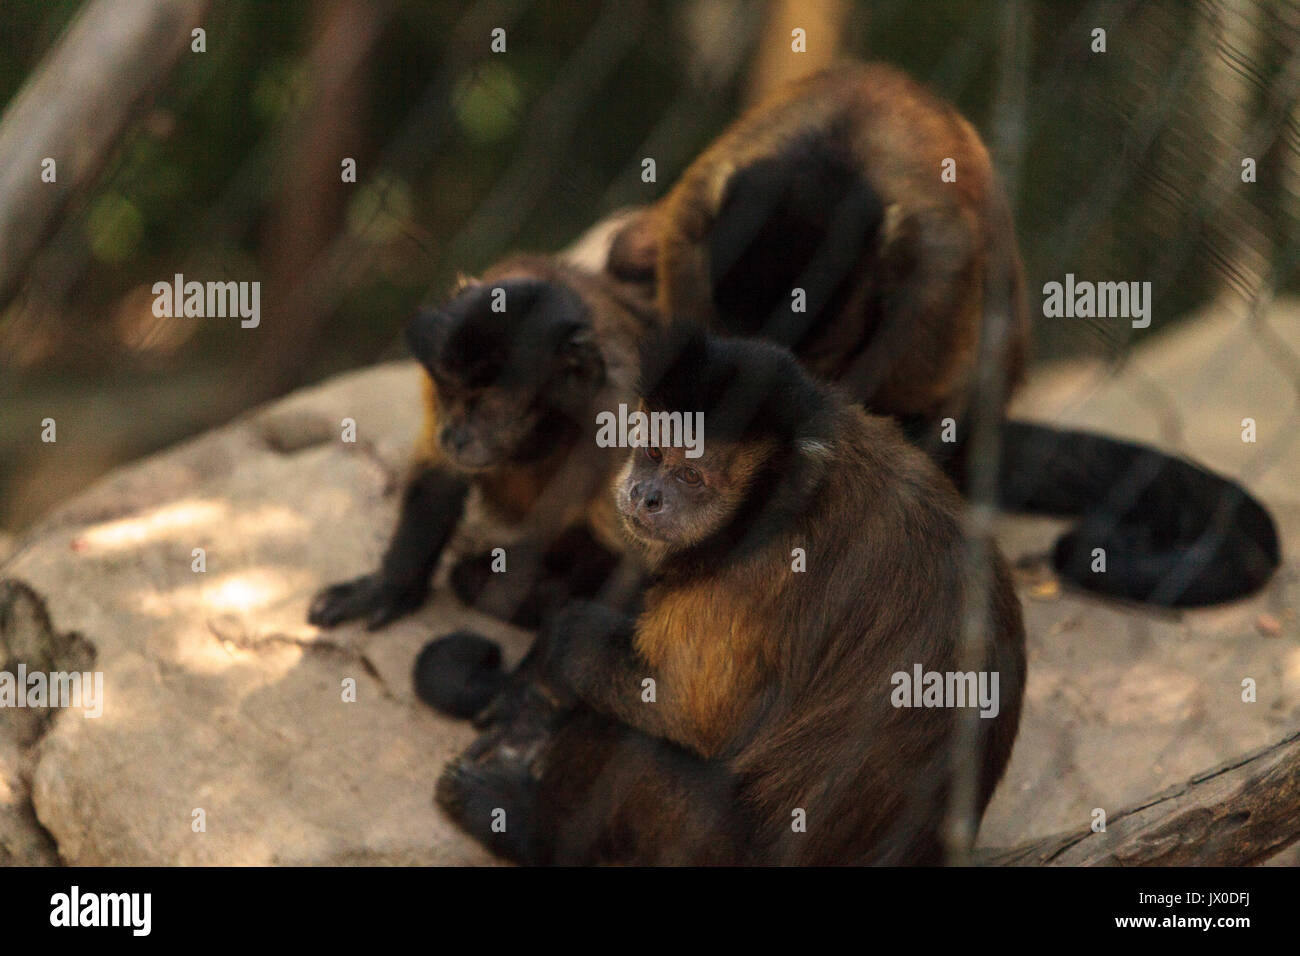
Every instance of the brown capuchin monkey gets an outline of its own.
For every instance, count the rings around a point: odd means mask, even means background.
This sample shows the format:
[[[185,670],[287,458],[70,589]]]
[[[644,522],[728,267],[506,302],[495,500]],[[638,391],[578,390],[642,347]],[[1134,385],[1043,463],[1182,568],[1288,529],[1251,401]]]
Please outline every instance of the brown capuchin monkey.
[[[1002,360],[1007,395],[1021,378],[1028,336],[1023,277],[1008,203],[978,133],[957,111],[904,74],[883,64],[846,64],[789,84],[742,115],[694,160],[663,199],[630,221],[613,239],[606,269],[629,281],[651,282],[660,312],[730,334],[762,337],[791,349],[810,372],[841,387],[873,411],[903,419],[962,418],[977,355],[976,345],[987,307],[999,303],[1006,314]],[[947,161],[956,181],[941,181]]]
[[[720,333],[764,337],[790,348],[809,371],[839,386],[872,412],[896,417],[910,437],[945,466],[960,488],[968,488],[971,385],[979,373],[1001,382],[1003,403],[1020,382],[1028,342],[1029,312],[1009,204],[978,134],[955,109],[900,72],[883,64],[846,64],[794,82],[742,115],[691,165],[663,199],[634,219],[613,238],[606,268],[617,277],[641,284],[663,314],[697,321]],[[1080,524],[1058,541],[1052,559],[1060,576],[1085,589],[1159,605],[1192,606],[1232,600],[1261,587],[1279,563],[1278,537],[1270,514],[1237,483],[1148,447],[1087,433],[1009,420],[1001,424],[998,497],[1006,510],[1080,517]],[[1108,571],[1092,568],[1095,548],[1105,549]],[[981,360],[978,345],[982,334],[991,338]]]
[[[502,543],[508,543],[507,573],[492,573],[490,554],[466,557],[451,570],[451,584],[460,598],[524,626],[534,626],[545,613],[573,597],[594,595],[616,564],[617,528],[604,488],[622,460],[619,450],[595,445],[596,414],[630,400],[637,370],[637,349],[645,334],[657,325],[656,312],[635,297],[622,294],[616,281],[543,256],[516,256],[460,286],[446,305],[419,312],[408,326],[408,340],[424,371],[425,426],[418,443],[395,532],[378,571],[324,589],[311,604],[309,621],[327,627],[360,617],[373,629],[421,606],[428,594],[431,575],[461,519],[470,493]]]
[[[967,589],[961,499],[943,472],[886,418],[869,415],[807,375],[786,350],[760,341],[715,339],[694,332],[674,335],[645,362],[641,409],[649,413],[703,414],[703,455],[695,459],[664,444],[632,449],[613,491],[625,532],[650,571],[642,612],[634,618],[592,602],[576,602],[547,623],[524,668],[536,679],[505,691],[525,697],[503,721],[445,769],[436,798],[458,824],[507,859],[534,864],[933,864],[943,860],[945,823],[958,758],[970,760],[977,820],[1009,759],[1018,726],[1025,675],[1024,639],[1020,608],[1005,565],[990,543],[987,587]],[[973,669],[962,667],[959,645],[965,614],[982,613],[984,646]],[[971,751],[954,754],[954,735],[963,707],[975,706],[977,684],[986,690]],[[926,707],[910,679],[924,670],[967,688],[957,701],[934,690]]]

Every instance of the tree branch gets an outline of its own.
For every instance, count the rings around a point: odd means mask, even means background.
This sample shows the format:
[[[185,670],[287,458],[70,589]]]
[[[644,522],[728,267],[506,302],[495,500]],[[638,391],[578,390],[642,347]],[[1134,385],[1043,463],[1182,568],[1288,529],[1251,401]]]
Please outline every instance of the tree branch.
[[[1104,834],[1087,829],[1054,835],[1007,849],[984,850],[976,854],[979,864],[1016,866],[1157,865],[1239,866],[1261,863],[1300,838],[1300,730],[1273,745],[1194,776],[1186,782],[1109,818]]]
[[[55,227],[70,198],[97,175],[124,131],[190,44],[191,29],[199,25],[209,0],[93,0],[78,16],[0,117],[0,274],[0,311],[12,300],[32,259]],[[57,182],[42,182],[42,160],[49,157],[57,163]]]

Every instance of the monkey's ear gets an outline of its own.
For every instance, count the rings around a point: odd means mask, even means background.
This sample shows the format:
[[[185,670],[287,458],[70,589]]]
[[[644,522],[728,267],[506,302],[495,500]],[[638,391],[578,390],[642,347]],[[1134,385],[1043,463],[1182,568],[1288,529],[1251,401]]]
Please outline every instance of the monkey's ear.
[[[560,346],[559,354],[564,372],[573,377],[598,385],[604,383],[606,368],[603,355],[599,348],[595,332],[590,326],[582,325],[575,328]]]
[[[615,278],[628,282],[651,283],[655,278],[658,243],[653,217],[648,211],[636,215],[614,235],[607,258],[606,271]]]
[[[428,368],[432,368],[438,354],[440,344],[445,338],[444,330],[452,320],[452,316],[444,309],[420,308],[407,325],[406,336],[408,344],[416,358]]]

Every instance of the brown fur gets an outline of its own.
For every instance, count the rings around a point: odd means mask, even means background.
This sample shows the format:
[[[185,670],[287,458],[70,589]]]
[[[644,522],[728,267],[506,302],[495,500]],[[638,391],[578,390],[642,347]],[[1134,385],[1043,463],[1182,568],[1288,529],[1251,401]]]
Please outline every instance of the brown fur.
[[[656,578],[625,647],[575,609],[548,631],[548,682],[624,726],[623,731],[588,720],[562,731],[545,763],[539,828],[556,842],[550,859],[574,862],[705,862],[803,864],[940,862],[958,711],[950,708],[895,708],[890,700],[896,671],[960,671],[958,644],[964,620],[962,499],[935,465],[906,441],[894,423],[832,400],[829,438],[799,445],[799,473],[812,476],[806,505],[760,546],[683,565],[671,545],[649,557]],[[976,810],[978,820],[1010,755],[1018,725],[1025,673],[1024,637],[1019,604],[1004,562],[991,543],[992,573],[987,594],[988,641],[980,669],[1000,673],[999,715],[979,719]],[[742,496],[760,493],[746,483],[778,450],[769,442],[724,448],[712,437],[705,457],[724,461]],[[806,551],[807,571],[796,574],[790,565],[795,547]],[[807,833],[792,831],[792,810],[807,812]],[[645,677],[655,680],[656,700],[649,704],[640,697]],[[608,847],[611,827],[619,831],[617,856]],[[680,466],[664,452],[662,471]],[[698,790],[695,797],[674,797],[681,788]],[[624,489],[637,477],[625,468]]]
[[[799,351],[805,367],[824,380],[862,380],[865,393],[853,395],[873,411],[896,416],[960,416],[976,361],[976,344],[988,301],[997,296],[1011,313],[1005,348],[1007,395],[1021,379],[1029,330],[1022,275],[1008,203],[978,134],[956,110],[901,72],[883,64],[846,64],[793,83],[746,112],[696,159],[662,200],[624,228],[612,244],[608,269],[625,279],[654,278],[659,309],[666,315],[696,319],[716,327],[709,276],[707,241],[731,176],[757,160],[776,155],[796,138],[813,133],[846,148],[887,209],[876,254],[864,260],[854,293],[824,334]],[[866,302],[886,297],[897,314],[898,328],[871,341],[868,367],[854,367],[845,359],[872,335]],[[941,164],[947,157],[956,160],[956,182],[941,182]],[[996,289],[987,286],[992,279],[1005,285]]]
[[[956,671],[955,638],[960,627],[960,500],[926,458],[911,450],[886,422],[847,411],[823,492],[824,505],[809,525],[791,530],[761,555],[686,586],[651,591],[636,633],[636,648],[661,676],[659,706],[669,712],[670,737],[705,757],[721,757],[742,781],[741,800],[757,813],[761,842],[774,844],[774,863],[836,863],[864,857],[923,800],[913,787],[943,777],[953,711],[895,709],[889,704],[890,674],[922,662],[927,670]],[[1024,666],[1020,610],[1001,558],[995,563],[994,654],[1001,657],[1002,710],[995,722],[1004,730],[992,741],[981,774],[979,807],[983,810],[1009,753],[1018,719]],[[927,837],[936,838],[944,800],[926,799]],[[793,807],[803,807],[814,821],[806,835],[790,832]],[[810,572],[792,574],[789,555],[794,547],[806,548]],[[757,723],[749,715],[771,708]]]

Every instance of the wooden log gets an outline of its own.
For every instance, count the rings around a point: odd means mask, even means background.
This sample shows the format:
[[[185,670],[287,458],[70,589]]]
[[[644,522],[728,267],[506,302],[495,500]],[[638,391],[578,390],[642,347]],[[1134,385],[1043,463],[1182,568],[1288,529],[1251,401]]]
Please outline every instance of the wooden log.
[[[209,0],[92,0],[78,16],[14,98],[0,121],[0,311],[12,300],[33,257],[51,233],[71,198],[98,174],[122,134],[185,51],[189,50],[192,29],[199,25]],[[55,159],[58,180],[52,183],[42,181],[42,160]]]
[[[1058,834],[1007,849],[981,850],[975,861],[985,865],[1036,866],[1148,865],[1159,866],[1239,866],[1261,863],[1300,838],[1300,730],[1263,749],[1192,777],[1185,783],[1150,798],[1107,819],[1106,832],[1096,833],[1089,828]]]

